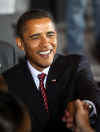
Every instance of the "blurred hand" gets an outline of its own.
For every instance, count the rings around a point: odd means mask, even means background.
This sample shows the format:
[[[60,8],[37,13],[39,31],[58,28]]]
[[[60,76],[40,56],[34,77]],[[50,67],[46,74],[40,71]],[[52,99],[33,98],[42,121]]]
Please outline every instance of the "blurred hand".
[[[77,132],[94,132],[94,130],[92,130],[92,129],[89,122],[89,115],[88,108],[89,108],[87,103],[84,102],[79,100],[75,100],[77,101],[73,101],[68,104],[63,117],[62,119],[64,123],[65,122],[66,127],[70,129],[72,129],[72,131]]]
[[[77,131],[81,132],[83,129],[83,128],[87,127],[86,128],[90,127],[89,119],[89,115],[88,108],[89,108],[87,103],[86,105],[86,103],[79,100],[76,100],[74,105],[75,107],[75,111],[76,111],[75,115],[74,119],[75,117],[75,124],[76,128],[75,126],[75,132],[79,132]]]
[[[65,110],[64,115],[62,119],[62,120],[65,124],[67,128],[74,129],[74,120],[75,110],[74,106],[75,107],[74,105],[75,101],[71,101],[73,102],[68,103],[67,108]]]

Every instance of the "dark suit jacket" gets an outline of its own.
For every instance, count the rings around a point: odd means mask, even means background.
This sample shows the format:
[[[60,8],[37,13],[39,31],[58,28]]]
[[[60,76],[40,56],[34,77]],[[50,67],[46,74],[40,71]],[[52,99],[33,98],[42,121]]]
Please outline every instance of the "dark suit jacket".
[[[6,70],[10,68],[16,64],[17,62],[16,58],[14,46],[13,48],[9,43],[2,41],[0,41],[0,74]]]
[[[49,113],[46,113],[45,109],[44,108],[43,101],[40,93],[37,89],[35,83],[27,66],[26,62],[23,63],[19,65],[17,65],[13,68],[4,73],[3,74],[4,78],[5,78],[8,85],[8,89],[18,96],[28,105],[30,112],[32,120],[32,123],[33,131],[41,132],[47,129],[47,131],[51,129],[52,130],[61,129],[62,131],[62,127],[64,129],[62,121],[61,123],[61,118],[63,114],[65,108],[68,102],[78,98],[83,99],[88,99],[96,103],[96,87],[91,74],[87,59],[85,57],[76,55],[64,56],[59,55],[55,57],[54,61],[51,66],[48,75],[46,84],[48,103],[49,109]]]
[[[100,132],[100,114],[99,114],[97,119],[96,128],[96,132]]]

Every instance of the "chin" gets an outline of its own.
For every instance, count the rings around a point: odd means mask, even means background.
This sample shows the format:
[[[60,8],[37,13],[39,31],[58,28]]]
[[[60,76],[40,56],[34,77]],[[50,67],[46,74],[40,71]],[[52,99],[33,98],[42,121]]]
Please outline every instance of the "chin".
[[[52,63],[51,61],[51,63],[47,63],[41,64],[39,65],[43,68],[46,68],[50,66]]]
[[[42,67],[46,68],[50,66],[52,64],[50,63],[48,64],[43,64]]]

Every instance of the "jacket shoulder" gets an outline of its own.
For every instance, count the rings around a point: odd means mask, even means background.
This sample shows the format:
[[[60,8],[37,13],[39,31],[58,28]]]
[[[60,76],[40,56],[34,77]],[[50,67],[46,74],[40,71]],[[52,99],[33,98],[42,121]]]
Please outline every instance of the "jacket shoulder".
[[[58,54],[57,54],[55,57],[55,58],[54,62],[58,64],[58,63],[62,64],[66,64],[69,65],[67,64],[71,65],[71,64],[75,65],[76,63],[76,65],[82,63],[83,64],[84,63],[88,63],[88,59],[87,56],[81,55],[75,55],[77,54],[73,55],[75,54],[71,55],[66,55],[66,56]]]
[[[25,65],[26,65],[26,62],[22,62],[24,63],[17,64],[11,68],[1,74],[6,78],[11,77],[13,77],[19,74],[20,75],[19,73],[22,73]]]

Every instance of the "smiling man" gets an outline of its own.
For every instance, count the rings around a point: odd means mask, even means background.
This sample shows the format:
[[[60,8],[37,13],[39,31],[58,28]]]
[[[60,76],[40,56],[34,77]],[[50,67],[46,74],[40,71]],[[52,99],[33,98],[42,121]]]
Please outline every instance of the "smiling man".
[[[25,51],[26,56],[24,62],[15,66],[2,74],[0,78],[2,83],[6,81],[6,86],[8,86],[8,90],[11,91],[22,99],[24,103],[28,105],[31,117],[32,123],[32,131],[44,132],[50,130],[64,130],[68,132],[70,131],[62,121],[62,118],[64,114],[65,109],[68,103],[73,100],[79,99],[84,100],[88,100],[94,104],[97,104],[96,99],[96,86],[91,73],[86,57],[83,56],[73,55],[68,56],[56,55],[57,41],[57,33],[55,25],[53,18],[49,12],[42,10],[32,10],[24,13],[19,19],[16,26],[16,44],[20,49]]]
[[[56,53],[57,39],[57,35],[55,27],[53,23],[50,18],[46,17],[47,18],[35,19],[30,19],[30,20],[25,22],[26,27],[25,25],[23,28],[24,32],[21,34],[22,38],[19,37],[17,38],[16,39],[18,47],[25,51],[26,53],[26,55],[31,65],[37,69],[37,70],[42,71],[42,70],[50,65],[51,65],[52,62],[55,54]],[[19,32],[21,32],[20,30]]]

